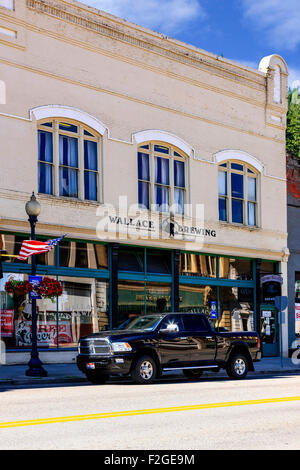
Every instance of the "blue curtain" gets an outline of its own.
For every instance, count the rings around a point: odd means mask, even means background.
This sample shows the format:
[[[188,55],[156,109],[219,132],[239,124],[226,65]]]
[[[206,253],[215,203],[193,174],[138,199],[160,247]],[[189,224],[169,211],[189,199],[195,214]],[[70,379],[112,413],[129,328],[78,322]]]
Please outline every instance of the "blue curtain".
[[[90,200],[96,201],[97,199],[97,173],[92,171],[85,171],[84,174],[84,181],[85,195],[85,199]]]
[[[139,181],[138,184],[138,196],[139,206],[143,208],[149,209],[149,184],[141,181]]]
[[[98,170],[97,155],[97,142],[96,142],[85,140],[84,143],[84,164],[85,170],[91,170],[96,171]]]
[[[169,185],[169,160],[165,158],[157,157],[155,157],[155,182],[160,184]]]
[[[185,179],[184,166],[184,162],[180,161],[174,160],[174,186],[184,188],[185,186]]]
[[[38,133],[38,157],[39,161],[38,166],[38,192],[45,194],[53,194],[52,166],[53,158],[53,146],[52,133],[39,130]]]
[[[59,150],[60,164],[66,166],[71,167],[78,168],[78,142],[77,138],[74,138],[63,135],[59,135]]]
[[[149,181],[150,177],[149,170],[149,155],[147,154],[142,153],[138,153],[138,179],[143,180]]]

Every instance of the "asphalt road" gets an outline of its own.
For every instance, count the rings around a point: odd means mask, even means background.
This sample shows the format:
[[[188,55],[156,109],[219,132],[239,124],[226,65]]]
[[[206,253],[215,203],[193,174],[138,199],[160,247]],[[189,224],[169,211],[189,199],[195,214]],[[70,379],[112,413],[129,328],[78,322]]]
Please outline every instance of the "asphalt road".
[[[104,385],[90,385],[86,384],[36,387],[0,388],[0,449],[94,449],[117,450],[191,450],[214,449],[300,449],[300,375],[288,374],[280,376],[252,376],[243,381],[232,381],[224,377],[207,377],[194,382],[169,377],[147,386],[135,385],[128,381],[111,382]]]

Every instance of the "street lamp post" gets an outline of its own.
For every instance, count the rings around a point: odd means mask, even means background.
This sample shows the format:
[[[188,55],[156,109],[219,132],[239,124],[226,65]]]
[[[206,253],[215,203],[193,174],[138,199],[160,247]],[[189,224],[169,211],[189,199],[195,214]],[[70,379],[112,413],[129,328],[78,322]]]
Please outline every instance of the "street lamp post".
[[[36,299],[32,297],[32,342],[31,357],[29,363],[28,362],[29,369],[26,370],[26,376],[40,377],[44,377],[48,375],[46,370],[42,367],[42,363],[38,356],[37,337],[37,322]],[[29,221],[31,228],[31,240],[35,240],[35,227],[38,220],[37,218],[40,213],[41,208],[39,203],[36,199],[33,191],[30,201],[26,202],[25,208],[26,212],[29,217],[28,221]],[[31,264],[31,273],[34,277],[36,274],[36,255],[32,255]]]

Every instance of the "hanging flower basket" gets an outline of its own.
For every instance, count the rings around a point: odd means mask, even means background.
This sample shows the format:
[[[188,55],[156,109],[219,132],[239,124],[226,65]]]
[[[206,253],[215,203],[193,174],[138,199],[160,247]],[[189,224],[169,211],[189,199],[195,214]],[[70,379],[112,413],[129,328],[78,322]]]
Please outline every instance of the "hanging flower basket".
[[[18,296],[24,296],[29,293],[33,290],[33,288],[32,284],[28,281],[23,281],[11,280],[6,282],[5,287],[5,291],[11,294]]]
[[[48,278],[49,277],[44,277],[42,281],[39,284],[36,289],[36,293],[42,297],[45,298],[49,298],[53,301],[56,299],[54,298],[62,295],[62,287],[60,282],[54,279]]]

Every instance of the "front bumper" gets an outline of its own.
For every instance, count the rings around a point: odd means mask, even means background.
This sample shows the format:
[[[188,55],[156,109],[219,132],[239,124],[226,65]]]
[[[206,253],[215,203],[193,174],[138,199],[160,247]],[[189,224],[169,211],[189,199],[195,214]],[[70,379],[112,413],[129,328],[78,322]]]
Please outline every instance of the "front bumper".
[[[86,373],[91,370],[99,371],[99,373],[108,374],[108,375],[129,374],[131,368],[133,356],[131,353],[127,353],[126,355],[116,354],[112,356],[106,356],[84,355],[78,355],[76,359],[77,365],[79,369],[84,373]]]

